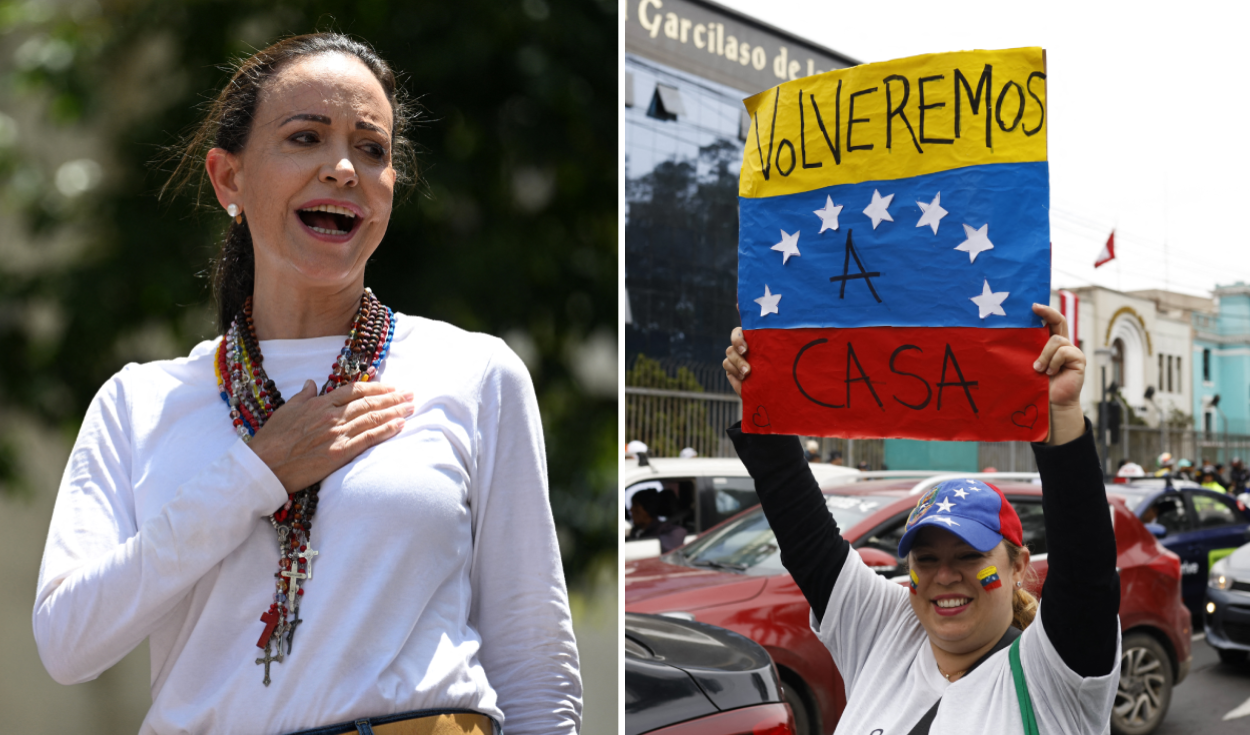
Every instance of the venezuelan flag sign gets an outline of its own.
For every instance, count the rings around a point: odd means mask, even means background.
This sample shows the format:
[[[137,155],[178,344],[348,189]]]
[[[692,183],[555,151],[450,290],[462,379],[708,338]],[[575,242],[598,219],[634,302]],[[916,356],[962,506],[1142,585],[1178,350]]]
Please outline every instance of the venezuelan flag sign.
[[[926,55],[845,69],[791,81],[744,100],[751,119],[740,182],[739,305],[753,376],[743,387],[744,430],[755,433],[993,441],[1043,440],[1048,432],[1048,378],[1030,369],[1049,336],[1030,305],[1049,302],[1050,267],[1045,55],[1039,48]]]

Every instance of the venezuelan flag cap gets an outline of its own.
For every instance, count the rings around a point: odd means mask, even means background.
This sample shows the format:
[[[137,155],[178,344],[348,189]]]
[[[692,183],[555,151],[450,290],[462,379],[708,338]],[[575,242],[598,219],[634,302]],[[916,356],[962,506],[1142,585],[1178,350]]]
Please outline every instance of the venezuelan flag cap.
[[[954,534],[978,551],[986,552],[994,548],[1004,538],[1019,546],[1023,546],[1021,522],[1013,507],[997,487],[975,479],[958,479],[944,482],[931,489],[923,496],[909,516],[904,534],[899,544],[898,556],[902,558],[907,556],[920,530],[927,526],[935,526]]]

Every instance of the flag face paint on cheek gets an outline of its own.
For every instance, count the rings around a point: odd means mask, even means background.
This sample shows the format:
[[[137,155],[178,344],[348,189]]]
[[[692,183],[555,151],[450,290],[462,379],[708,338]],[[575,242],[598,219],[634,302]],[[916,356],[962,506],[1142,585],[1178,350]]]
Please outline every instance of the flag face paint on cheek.
[[[982,586],[987,592],[994,589],[1000,588],[1002,585],[996,566],[991,565],[979,571],[977,576]]]
[[[914,570],[909,570],[910,582],[910,592],[913,596],[917,594],[917,585],[919,581],[917,574]]]

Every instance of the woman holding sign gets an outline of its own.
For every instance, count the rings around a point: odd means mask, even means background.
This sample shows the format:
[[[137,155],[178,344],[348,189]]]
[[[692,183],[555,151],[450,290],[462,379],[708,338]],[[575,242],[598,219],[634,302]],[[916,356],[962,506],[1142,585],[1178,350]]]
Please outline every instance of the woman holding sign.
[[[869,570],[843,539],[805,462],[800,444],[791,437],[742,433],[737,425],[728,432],[755,481],[761,504],[780,545],[783,562],[811,605],[813,629],[830,651],[846,683],[847,703],[837,733],[897,735],[912,733],[1101,733],[1107,729],[1119,677],[1119,592],[1115,540],[1093,435],[1078,403],[1087,361],[1069,339],[1066,321],[1054,308],[1033,305],[1052,335],[1032,368],[1049,376],[1050,434],[1045,444],[1033,444],[1042,484],[1050,564],[1041,607],[1023,588],[1030,557],[1022,543],[1020,518],[996,487],[976,480],[945,481],[924,495],[910,516],[898,550],[911,569],[910,591]],[[742,330],[734,330],[723,367],[737,392],[750,372]]]
[[[541,419],[527,369],[501,340],[390,310],[365,285],[365,268],[390,223],[395,183],[405,175],[409,115],[395,73],[370,47],[341,34],[322,33],[286,38],[242,61],[181,153],[176,174],[211,184],[228,223],[216,274],[221,335],[178,359],[127,366],[101,388],[88,410],[60,487],[38,583],[33,625],[41,659],[55,680],[67,684],[94,679],[144,640],[151,641],[152,703],[141,733],[419,733],[457,734],[574,733],[579,729],[581,685],[560,559],[547,493]]]

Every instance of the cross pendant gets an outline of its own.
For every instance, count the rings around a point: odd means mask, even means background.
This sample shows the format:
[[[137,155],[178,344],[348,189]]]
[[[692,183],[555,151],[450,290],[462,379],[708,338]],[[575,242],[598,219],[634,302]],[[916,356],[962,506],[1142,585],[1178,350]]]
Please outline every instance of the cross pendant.
[[[271,609],[261,616],[260,620],[266,624],[261,637],[258,641],[257,647],[268,648],[270,640],[276,627],[280,621],[280,616],[275,610]]]
[[[264,686],[269,686],[271,682],[270,673],[270,664],[275,661],[282,662],[281,652],[276,656],[271,656],[271,646],[267,643],[265,646],[265,653],[264,657],[256,659],[255,663],[259,665],[263,664],[265,668],[265,674],[263,682]]]
[[[295,555],[306,563],[306,569],[307,579],[311,580],[313,576],[313,572],[312,565],[313,557],[319,554],[319,552],[309,547],[307,550],[299,552]]]
[[[294,619],[289,622],[287,626],[287,644],[286,648],[288,654],[292,649],[293,636],[296,626],[303,622],[299,615],[299,609],[297,605],[293,609]]]
[[[291,602],[291,605],[294,606],[294,600],[298,592],[298,585],[299,581],[308,579],[309,575],[304,573],[288,570],[283,570],[280,574],[284,577],[288,578],[289,582],[288,598]]]

